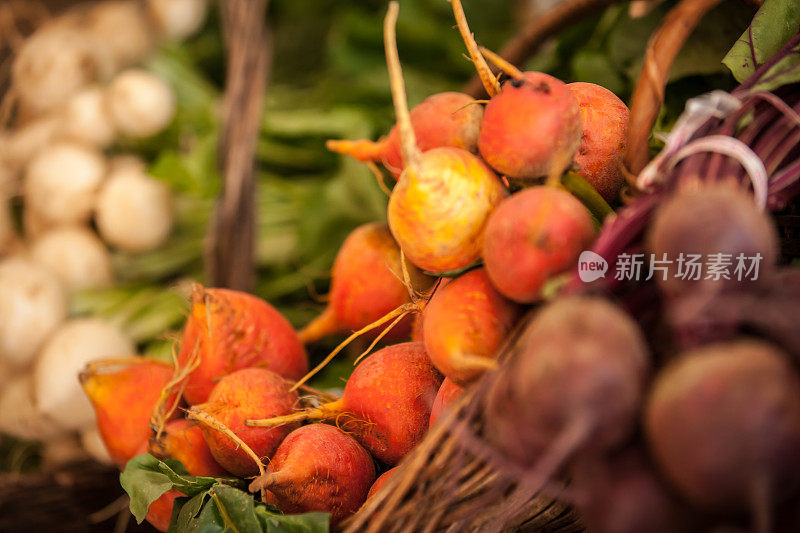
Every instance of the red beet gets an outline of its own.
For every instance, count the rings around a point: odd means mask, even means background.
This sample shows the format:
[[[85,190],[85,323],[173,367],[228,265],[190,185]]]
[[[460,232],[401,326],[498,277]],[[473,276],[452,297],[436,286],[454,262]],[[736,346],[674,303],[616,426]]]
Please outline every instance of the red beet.
[[[556,300],[538,313],[528,326],[491,388],[486,407],[487,434],[504,458],[517,464],[529,476],[532,489],[541,488],[576,452],[603,453],[623,443],[633,432],[643,396],[648,369],[648,350],[637,324],[627,315],[611,303],[596,297],[571,296]]]
[[[540,299],[542,289],[548,279],[573,267],[582,251],[590,245],[595,233],[591,217],[586,208],[568,192],[550,186],[533,186],[513,195],[502,202],[490,217],[486,229],[483,250],[485,268],[494,286],[506,297],[518,302],[530,303]]]
[[[463,393],[464,388],[452,382],[449,378],[445,378],[436,395],[432,408],[430,418],[429,427],[433,427],[442,415],[455,400]]]
[[[199,365],[189,376],[184,396],[190,406],[207,400],[212,389],[220,378],[242,368],[257,367],[268,369],[289,379],[299,379],[308,371],[308,360],[304,349],[291,325],[277,310],[262,300],[246,293],[224,289],[205,289],[197,284],[192,295],[192,311],[186,323],[178,359],[182,367],[199,357]]]
[[[785,501],[800,490],[800,379],[784,353],[764,342],[741,339],[707,346],[686,352],[670,363],[657,377],[647,402],[644,417],[645,433],[653,456],[663,474],[694,504],[713,510],[753,510],[759,524],[768,523],[772,505]]]
[[[654,276],[662,290],[671,297],[701,290],[720,291],[749,281],[751,276],[743,275],[743,281],[738,281],[735,271],[740,253],[745,259],[745,268],[750,266],[749,258],[760,254],[762,260],[758,261],[758,279],[766,279],[773,273],[779,247],[774,224],[769,216],[759,211],[750,195],[731,184],[704,184],[677,193],[658,208],[647,237],[647,247],[657,260],[667,260],[666,273],[656,272]],[[711,254],[728,254],[729,266],[728,279],[709,277],[708,264]],[[681,263],[680,259],[688,259],[693,255],[700,255],[696,263],[704,268],[697,273],[698,279],[694,279],[694,269],[686,262]]]
[[[246,419],[284,415],[291,412],[297,400],[297,396],[282,377],[268,370],[259,368],[247,368],[232,373],[222,378],[212,391],[207,403],[197,407],[212,416],[240,438],[262,461],[271,457],[280,443],[295,426],[291,425],[273,428],[250,427],[244,424]],[[240,477],[252,476],[259,473],[257,465],[238,444],[227,435],[211,427],[204,426],[203,430],[206,442],[215,460],[230,473]]]
[[[421,343],[404,343],[386,347],[365,358],[356,368],[346,383],[343,397],[336,401],[290,415],[258,420],[256,416],[247,423],[253,426],[272,427],[308,419],[320,419],[336,417],[339,425],[350,434],[376,458],[388,464],[395,464],[423,438],[427,430],[433,401],[443,378],[431,363]]]
[[[667,533],[699,531],[690,511],[663,484],[644,456],[637,449],[630,449],[606,458],[591,457],[580,461],[571,468],[572,476],[571,488],[577,495],[576,509],[591,533]]]
[[[417,141],[417,145],[422,152],[439,147],[453,147],[477,153],[477,140],[484,109],[473,98],[465,94],[456,92],[444,92],[430,96],[410,111],[410,118]],[[328,141],[327,146],[330,150],[351,156],[358,160],[381,162],[395,177],[399,176],[405,167],[401,153],[400,129],[394,125],[387,137],[375,142],[364,140],[355,141],[337,140]]]
[[[331,523],[335,524],[352,514],[362,505],[375,478],[375,468],[371,457],[354,439],[337,428],[324,424],[312,424],[297,429],[289,434],[280,445],[270,463],[266,474],[256,479],[250,486],[251,492],[267,488],[275,497],[276,503],[281,510],[288,513],[301,513],[313,511],[331,512]]]
[[[404,284],[400,250],[385,224],[373,223],[359,226],[348,236],[338,253],[333,266],[331,286],[327,307],[323,313],[304,328],[299,334],[299,338],[305,343],[313,342],[327,335],[356,331],[378,320],[397,308],[410,302],[409,290]],[[412,264],[406,263],[412,285],[415,290],[426,290],[432,281]],[[396,325],[386,336],[390,339],[408,338],[412,319],[407,318]]]
[[[517,305],[507,300],[493,288],[483,268],[478,268],[463,274],[435,292],[425,309],[423,326],[426,350],[434,365],[449,379],[462,386],[479,378],[487,369],[494,368],[496,352],[514,325],[521,311]]]

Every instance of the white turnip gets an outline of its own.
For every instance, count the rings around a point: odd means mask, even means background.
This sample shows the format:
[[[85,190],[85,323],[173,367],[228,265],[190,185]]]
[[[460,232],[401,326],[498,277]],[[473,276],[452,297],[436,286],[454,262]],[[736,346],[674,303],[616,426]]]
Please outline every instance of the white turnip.
[[[66,429],[77,430],[89,427],[94,423],[95,417],[93,409],[88,399],[81,389],[77,376],[87,363],[99,359],[130,356],[136,350],[133,344],[118,327],[98,319],[87,318],[68,321],[49,338],[38,359],[34,371],[35,395],[38,410]],[[73,380],[68,376],[76,376]]]
[[[76,17],[76,23],[81,30],[93,38],[107,50],[111,57],[113,67],[118,70],[135,64],[139,64],[145,61],[153,50],[155,43],[154,29],[151,24],[143,4],[136,0],[114,0],[95,3]]]
[[[89,87],[74,95],[65,106],[61,120],[61,131],[64,136],[71,139],[101,148],[108,147],[115,139],[115,130],[106,107],[105,92],[99,87]]]
[[[101,436],[99,430],[95,427],[81,431],[80,436],[80,441],[84,451],[94,460],[102,464],[113,465],[114,462],[109,453]]]
[[[109,55],[94,39],[79,28],[66,24],[50,24],[39,29],[25,41],[15,56],[12,66],[12,79],[14,89],[23,107],[29,114],[38,115],[57,109],[65,104],[71,96],[94,81],[106,78],[112,69]]]
[[[59,142],[36,155],[26,169],[24,185],[25,205],[39,214],[44,220],[56,224],[82,223],[88,220],[94,206],[97,193],[105,176],[106,168],[105,160],[100,152],[82,145],[70,142]]]
[[[64,289],[56,277],[46,269],[31,261],[17,257],[11,257],[0,262],[0,329],[0,358],[17,367],[25,367],[30,363],[46,338],[66,316],[67,304]]]
[[[100,192],[97,203],[95,220],[101,237],[110,245],[127,252],[142,252],[156,248],[166,240],[172,228],[174,218],[171,192],[167,185],[149,176],[134,164],[125,164],[113,171]]]
[[[93,288],[108,286],[113,281],[113,271],[109,251],[91,230],[81,227],[62,227],[49,231],[40,237],[32,244],[30,252],[33,260],[47,268],[55,274],[68,289]]]
[[[0,431],[22,439],[42,441],[55,438],[65,432],[45,416],[38,412],[35,406],[33,394],[33,383],[31,375],[23,374],[12,378],[5,386],[0,394]]]
[[[122,134],[132,137],[149,137],[160,132],[169,125],[175,113],[175,96],[171,87],[159,77],[147,71],[139,69],[130,69],[121,73],[114,78],[108,88],[107,97],[107,104],[110,115],[116,127]]]
[[[202,26],[207,16],[208,0],[147,0],[148,11],[159,33],[169,40],[182,40],[196,33]]]

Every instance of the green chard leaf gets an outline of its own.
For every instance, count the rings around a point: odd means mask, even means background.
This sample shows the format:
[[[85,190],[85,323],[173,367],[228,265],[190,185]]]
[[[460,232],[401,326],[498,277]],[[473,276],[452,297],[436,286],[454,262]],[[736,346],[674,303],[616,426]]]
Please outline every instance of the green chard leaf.
[[[328,513],[316,512],[312,512],[300,515],[284,515],[269,510],[268,506],[261,504],[256,507],[255,512],[258,519],[261,524],[263,533],[325,533],[329,531],[330,516]]]
[[[201,531],[205,533],[327,533],[329,529],[330,514],[315,512],[299,515],[284,515],[274,506],[255,501],[253,495],[225,484],[217,484],[191,498],[176,498],[171,525],[168,533],[192,533]]]
[[[767,60],[800,31],[800,2],[783,0],[766,0],[754,17],[752,22],[724,58],[723,63],[730,69],[737,81],[742,82],[755,72],[757,68]],[[800,68],[795,68],[791,79],[784,77],[780,80],[775,80],[768,86],[760,86],[759,89],[768,90],[795,81],[800,81]],[[789,56],[791,64],[800,63],[800,55]],[[783,70],[791,65],[782,60],[782,65],[775,65]]]
[[[255,501],[254,496],[238,487],[244,487],[245,483],[237,478],[217,478],[190,476],[180,462],[168,459],[161,461],[149,454],[143,454],[130,460],[120,478],[123,487],[130,497],[130,510],[139,523],[143,521],[151,504],[169,490],[174,489],[186,495],[175,499],[169,532],[174,533],[327,533],[329,529],[330,515],[326,513],[310,513],[299,515],[283,515],[276,507]]]
[[[189,496],[193,496],[208,489],[218,481],[213,478],[197,477],[189,476],[185,469],[180,462],[170,459],[161,461],[149,454],[143,454],[132,459],[128,462],[125,469],[120,475],[120,481],[123,489],[128,493],[130,500],[130,509],[139,524],[143,521],[151,504],[169,490],[174,488]]]

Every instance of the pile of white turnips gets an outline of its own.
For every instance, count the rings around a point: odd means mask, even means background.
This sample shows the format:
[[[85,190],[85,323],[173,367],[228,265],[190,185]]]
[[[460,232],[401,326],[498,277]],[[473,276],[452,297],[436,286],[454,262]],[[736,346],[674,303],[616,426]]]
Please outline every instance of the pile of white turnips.
[[[95,428],[94,412],[80,388],[77,375],[90,360],[134,354],[137,347],[116,325],[95,318],[69,318],[69,298],[72,290],[110,286],[115,281],[110,249],[133,253],[149,251],[163,244],[171,232],[173,221],[172,193],[164,183],[147,175],[145,163],[134,154],[121,154],[116,140],[148,138],[164,130],[174,118],[176,103],[172,87],[142,66],[161,42],[186,38],[203,26],[208,8],[207,0],[120,0],[89,3],[53,18],[31,35],[17,51],[13,60],[11,93],[16,111],[12,127],[0,131],[0,432],[20,438],[45,442],[45,460],[66,460],[86,453],[100,460],[108,460]],[[16,222],[12,204],[21,205],[21,224]]]

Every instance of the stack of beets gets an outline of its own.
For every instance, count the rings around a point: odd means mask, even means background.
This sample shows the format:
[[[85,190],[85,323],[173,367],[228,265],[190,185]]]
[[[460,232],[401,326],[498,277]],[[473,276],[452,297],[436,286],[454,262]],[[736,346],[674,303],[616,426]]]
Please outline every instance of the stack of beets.
[[[474,44],[458,0],[452,0],[454,14],[491,99],[479,102],[461,93],[435,94],[408,112],[395,39],[397,3],[391,2],[383,31],[398,124],[380,141],[330,141],[329,148],[371,163],[379,162],[397,179],[388,205],[388,222],[360,226],[346,239],[334,263],[328,309],[298,334],[270,304],[237,291],[196,287],[175,367],[141,358],[91,364],[81,377],[95,408],[103,441],[120,467],[141,452],[180,460],[191,475],[254,477],[250,486],[287,513],[327,510],[336,524],[356,512],[463,391],[479,382],[491,384],[481,401],[491,439],[486,448],[498,467],[518,482],[515,498],[523,503],[541,490],[564,491],[558,480],[573,479],[567,492],[594,532],[706,531],[710,524],[750,514],[761,532],[771,528],[776,511],[797,496],[800,485],[800,383],[791,353],[765,336],[747,335],[736,327],[710,342],[660,342],[680,329],[680,316],[652,321],[650,309],[666,309],[665,302],[711,302],[731,293],[775,294],[789,274],[775,267],[778,245],[770,218],[759,210],[738,180],[709,184],[684,180],[654,212],[643,247],[659,257],[685,253],[762,254],[758,281],[675,281],[675,275],[647,285],[635,306],[621,301],[613,291],[567,284],[567,294],[543,306],[543,292],[555,279],[570,277],[581,252],[594,244],[599,217],[560,183],[565,171],[579,174],[593,189],[587,194],[613,202],[623,182],[622,163],[629,110],[607,89],[587,83],[566,84],[544,73],[519,71]],[[338,399],[301,387],[310,376],[304,342],[387,324],[376,340],[409,341],[384,347],[360,361]],[[172,490],[151,506],[148,521],[165,531],[177,492]],[[503,346],[530,306],[538,307],[503,359]],[[509,77],[502,86],[487,67],[483,56],[493,57]],[[175,418],[182,405],[190,420]]]

